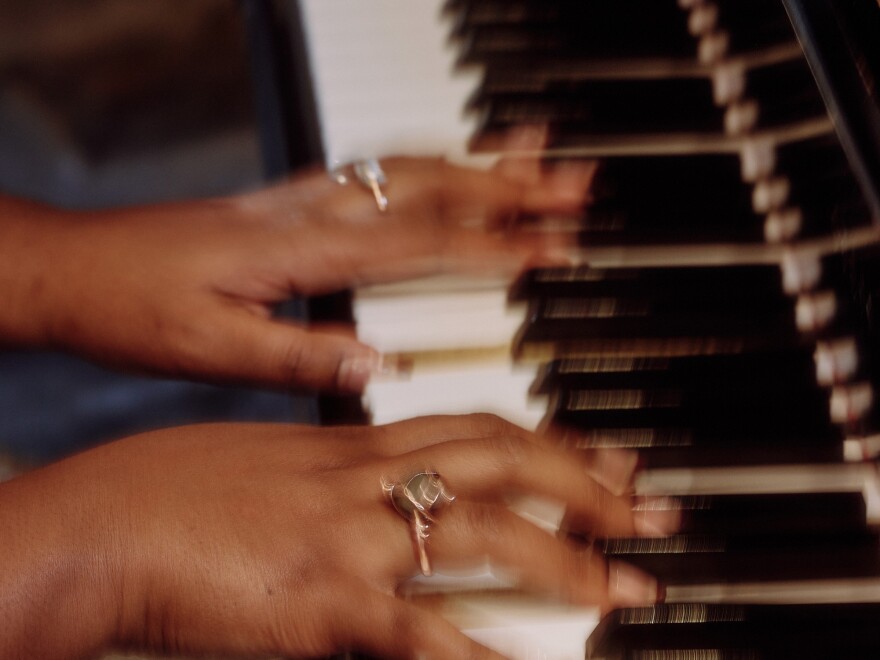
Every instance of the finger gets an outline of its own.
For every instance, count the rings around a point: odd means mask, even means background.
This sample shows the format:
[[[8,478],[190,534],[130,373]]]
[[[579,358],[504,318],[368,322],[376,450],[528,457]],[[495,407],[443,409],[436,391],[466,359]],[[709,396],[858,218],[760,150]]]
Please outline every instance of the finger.
[[[349,592],[351,607],[340,608],[340,612],[344,612],[344,620],[340,624],[340,647],[361,650],[382,658],[465,658],[492,660],[503,660],[503,656],[471,640],[442,618],[396,598],[382,594],[370,588],[352,588]]]
[[[638,453],[634,451],[615,448],[602,448],[583,452],[588,474],[617,496],[632,492],[634,479],[638,463]]]
[[[563,211],[580,209],[590,198],[590,191],[598,166],[597,161],[571,161],[567,160],[550,165],[539,183],[530,187],[524,198],[523,204],[527,208],[557,210]],[[558,199],[564,199],[569,202],[569,206],[560,208]]]
[[[223,380],[266,384],[285,389],[313,389],[346,393],[360,393],[371,376],[381,371],[382,359],[378,352],[353,338],[339,333],[324,333],[307,329],[283,320],[262,318],[243,309],[229,309],[215,325],[223,330],[203,349],[207,362],[215,374]]]
[[[487,275],[513,275],[528,267],[571,265],[570,248],[567,235],[543,234],[510,238],[461,227],[413,223],[401,223],[389,227],[369,226],[343,228],[327,227],[311,236],[301,235],[297,241],[307,240],[313,249],[307,252],[297,248],[296,259],[291,259],[289,245],[280,241],[265,258],[272,260],[282,272],[289,271],[289,289],[306,295],[336,290],[356,284],[377,283],[447,272]]]
[[[436,415],[405,420],[377,428],[380,433],[376,448],[381,453],[388,456],[395,456],[453,440],[490,438],[505,434],[522,438],[526,441],[544,443],[543,438],[511,423],[495,415],[483,413],[476,413],[467,415]]]
[[[463,208],[474,213],[464,219],[471,220],[475,217],[492,217],[505,211],[524,210],[533,212],[569,210],[582,203],[583,191],[571,189],[561,184],[536,195],[535,189],[543,185],[540,181],[530,184],[510,180],[496,171],[486,171],[457,166],[440,159],[389,158],[381,161],[389,183],[384,188],[389,200],[388,216],[400,215],[407,216],[416,208],[427,208],[434,212],[433,221],[460,221]],[[323,211],[350,224],[358,224],[366,220],[384,217],[377,212],[372,196],[359,183],[340,187],[323,198],[321,205]]]
[[[509,166],[516,169],[515,178],[509,178],[496,171],[478,171],[446,164],[442,190],[446,204],[453,208],[458,205],[481,203],[490,215],[506,211],[522,211],[536,213],[557,211],[564,212],[576,210],[583,204],[586,188],[582,177],[562,176],[556,180],[542,175],[540,162],[535,159],[511,158],[520,161]]]
[[[630,566],[615,566],[612,581],[602,554],[594,551],[593,546],[576,546],[556,538],[503,507],[456,501],[439,513],[437,523],[432,525],[427,547],[429,554],[439,565],[445,562],[456,563],[456,558],[489,557],[493,566],[499,566],[510,572],[518,585],[571,602],[600,605],[604,608],[616,606],[641,606],[657,602],[658,587],[655,579]],[[619,572],[624,572],[624,579],[620,578]]]
[[[495,171],[512,182],[528,185],[537,185],[542,178],[541,159],[535,154],[545,147],[548,133],[546,125],[527,125],[514,127],[506,135],[500,148],[503,156],[495,166]]]
[[[493,498],[499,493],[525,493],[549,497],[566,504],[570,518],[592,534],[602,536],[629,536],[649,533],[653,536],[661,529],[676,524],[667,511],[645,511],[634,517],[631,499],[614,495],[591,477],[580,461],[574,460],[572,453],[552,450],[522,440],[519,436],[501,435],[493,438],[471,441],[453,441],[433,446],[402,456],[397,478],[427,469],[435,470],[441,474],[454,494],[472,499]]]

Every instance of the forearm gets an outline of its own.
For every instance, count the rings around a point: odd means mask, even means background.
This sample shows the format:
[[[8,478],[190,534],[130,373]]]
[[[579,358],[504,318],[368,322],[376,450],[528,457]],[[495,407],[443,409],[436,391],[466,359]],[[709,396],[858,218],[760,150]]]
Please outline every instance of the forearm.
[[[90,493],[66,493],[64,468],[52,467],[0,484],[0,619],[0,658],[69,658],[90,657],[115,638],[116,614],[112,601],[116,591],[112,586],[114,572],[110,553],[102,546],[107,530],[101,529],[107,511],[99,512]]]

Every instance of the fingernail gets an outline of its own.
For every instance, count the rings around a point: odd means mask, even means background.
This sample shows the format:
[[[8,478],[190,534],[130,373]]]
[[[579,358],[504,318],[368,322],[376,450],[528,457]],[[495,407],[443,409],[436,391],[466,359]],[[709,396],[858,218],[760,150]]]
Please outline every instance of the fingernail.
[[[581,262],[576,253],[572,248],[556,247],[552,247],[541,252],[536,265],[542,267],[573,267],[579,265]]]
[[[641,536],[652,537],[667,536],[681,530],[681,512],[676,502],[670,498],[662,497],[647,497],[641,499],[634,507],[634,526],[637,534]]]
[[[414,367],[413,358],[397,354],[381,354],[379,363],[373,375],[380,378],[395,379],[401,379],[410,378]]]
[[[660,592],[657,580],[645,573],[628,564],[621,562],[610,562],[609,567],[609,573],[608,596],[611,601],[619,605],[630,606],[637,606],[656,603]]]
[[[539,149],[545,144],[547,132],[546,127],[538,126],[524,126],[513,130],[508,134],[505,145],[508,150],[514,151]]]
[[[407,378],[412,374],[413,364],[411,359],[401,356],[375,353],[356,355],[343,360],[340,366],[338,380],[340,389],[355,392],[362,392],[370,380],[377,378],[384,379],[402,379]]]
[[[610,491],[616,495],[622,495],[632,490],[633,479],[639,459],[638,453],[634,451],[615,449],[598,449],[595,466],[596,478]]]
[[[587,167],[577,163],[565,163],[557,166],[552,175],[551,185],[555,194],[564,200],[580,202],[586,199],[594,174],[595,168]]]

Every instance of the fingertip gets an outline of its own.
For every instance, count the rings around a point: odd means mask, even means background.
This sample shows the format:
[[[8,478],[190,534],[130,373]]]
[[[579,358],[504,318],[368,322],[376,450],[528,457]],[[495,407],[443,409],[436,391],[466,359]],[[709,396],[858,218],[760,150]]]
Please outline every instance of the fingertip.
[[[553,165],[552,169],[543,178],[539,187],[531,191],[527,197],[531,205],[538,209],[544,209],[567,213],[576,213],[583,209],[590,200],[592,183],[596,172],[596,165],[593,161],[581,162],[566,162]]]
[[[600,448],[595,451],[594,459],[590,465],[590,474],[615,495],[620,496],[633,491],[633,483],[640,455],[635,451],[616,448]]]
[[[635,607],[656,604],[662,592],[665,598],[665,592],[656,579],[631,565],[618,561],[611,561],[608,567],[608,598],[610,602],[618,606],[624,606]]]
[[[370,381],[376,378],[393,379],[399,379],[408,377],[413,369],[412,361],[396,355],[383,354],[366,346],[364,351],[347,356],[342,359],[338,370],[337,385],[339,390],[352,393],[362,393]]]
[[[541,149],[545,146],[548,136],[548,127],[544,124],[536,124],[532,125],[522,125],[511,128],[507,133],[502,144],[501,152],[512,152],[523,151],[530,152]]]
[[[362,352],[345,356],[341,359],[337,373],[337,389],[343,392],[356,394],[363,392],[370,379],[380,370],[382,362],[382,356],[376,351],[368,349]]]
[[[682,511],[674,499],[666,497],[646,497],[639,500],[633,510],[633,523],[635,531],[639,536],[652,537],[663,537],[677,532],[681,529],[682,521]]]

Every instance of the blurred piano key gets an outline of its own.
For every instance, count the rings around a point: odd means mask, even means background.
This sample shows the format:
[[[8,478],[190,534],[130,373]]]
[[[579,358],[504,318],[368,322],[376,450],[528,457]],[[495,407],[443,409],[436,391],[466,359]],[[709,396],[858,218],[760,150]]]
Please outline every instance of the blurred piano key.
[[[332,169],[341,164],[393,153],[433,155],[443,153],[462,155],[473,123],[462,114],[463,101],[477,84],[479,67],[468,72],[452,70],[457,51],[448,42],[448,25],[438,19],[441,3],[436,0],[370,0],[364,3],[345,0],[299,0],[306,31],[306,41],[319,115],[326,163]],[[290,11],[296,11],[296,4],[289,3]]]
[[[619,542],[616,550],[670,565],[677,580],[666,593],[670,601],[702,600],[692,610],[653,608],[644,616],[677,619],[717,602],[774,603],[880,601],[875,542],[880,513],[876,467],[860,461],[878,452],[870,334],[864,331],[875,273],[848,253],[839,259],[824,256],[877,243],[879,233],[809,76],[782,3],[770,0],[621,0],[609,4],[570,0],[450,0],[446,2],[303,0],[328,164],[400,151],[461,153],[468,138],[474,148],[491,154],[499,145],[499,131],[515,121],[551,120],[549,158],[603,158],[594,206],[579,219],[583,248],[575,254],[593,269],[652,269],[629,291],[610,291],[585,303],[576,279],[591,269],[569,269],[574,282],[541,282],[517,300],[567,318],[572,342],[547,342],[515,366],[506,358],[527,306],[508,309],[504,288],[456,283],[450,296],[429,285],[424,299],[402,286],[357,293],[355,308],[360,334],[403,366],[397,378],[371,382],[366,397],[374,423],[425,413],[490,410],[531,428],[549,424],[545,409],[593,415],[568,437],[575,444],[597,442],[596,415],[615,416],[615,429],[663,433],[664,406],[644,407],[673,392],[685,403],[677,412],[720,438],[729,426],[751,439],[752,461],[731,434],[728,455],[655,464],[636,479],[636,494],[678,495],[684,502],[724,502],[715,518],[693,510],[703,534],[745,550],[714,564],[693,537]],[[454,594],[438,584],[418,585],[419,598],[441,598],[443,611],[456,625],[515,658],[583,657],[585,636],[599,615],[543,602],[528,606],[502,582],[473,587],[496,589],[496,594]],[[614,317],[600,298],[614,299],[617,314],[643,304],[651,313],[626,332],[670,336],[688,350],[634,343],[620,351],[573,350],[579,329]],[[584,384],[548,367],[535,387],[532,374],[542,359],[571,364],[635,362],[603,383]],[[810,464],[810,433],[827,441],[833,455]],[[866,545],[839,549],[830,541],[844,529]],[[823,570],[811,576],[791,559],[819,557]],[[661,377],[645,365],[651,360],[682,364]],[[774,388],[785,383],[785,372],[800,380],[774,403]],[[778,463],[738,464],[758,461],[762,443]],[[863,572],[845,565],[845,551],[865,564]],[[679,562],[686,549],[705,570]],[[766,319],[778,329],[768,353]],[[627,339],[607,322],[609,342]],[[712,390],[731,399],[731,408],[711,399]],[[798,533],[802,544],[780,533],[785,526]],[[461,65],[452,84],[447,76],[456,60]],[[845,607],[831,617],[845,622]],[[816,323],[833,312],[835,323]],[[811,413],[798,416],[799,401]],[[788,543],[794,554],[776,552]]]

